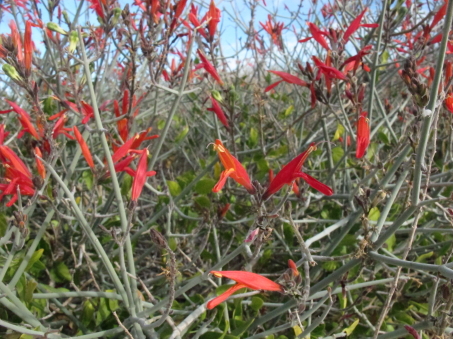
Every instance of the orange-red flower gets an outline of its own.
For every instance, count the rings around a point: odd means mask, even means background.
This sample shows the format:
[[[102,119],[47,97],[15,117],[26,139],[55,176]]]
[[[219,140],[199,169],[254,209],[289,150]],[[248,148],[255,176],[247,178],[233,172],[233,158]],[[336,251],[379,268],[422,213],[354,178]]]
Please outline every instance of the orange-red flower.
[[[268,20],[264,25],[261,21],[260,24],[263,28],[271,37],[274,43],[279,49],[283,49],[282,42],[282,31],[284,27],[284,23],[282,22],[278,22],[274,23],[270,14],[268,16]]]
[[[39,147],[35,147],[34,150],[36,156],[36,164],[39,175],[43,178],[41,179],[45,179],[46,175],[46,170],[44,165],[41,160],[43,156],[41,150],[40,151]]]
[[[211,96],[210,99],[211,99],[212,107],[207,109],[207,110],[215,113],[217,117],[227,129],[229,129],[229,125],[228,120],[222,109],[216,100]]]
[[[141,194],[144,185],[145,185],[147,177],[156,175],[156,171],[147,171],[148,161],[148,157],[149,153],[148,148],[140,151],[134,151],[134,153],[141,153],[137,167],[136,171],[131,170],[133,169],[128,168],[126,172],[135,178],[132,184],[131,201],[137,201]]]
[[[452,113],[453,113],[453,93],[449,93],[446,98],[444,102],[447,109]]]
[[[315,143],[311,143],[308,149],[289,162],[288,164],[284,166],[280,172],[276,175],[263,195],[263,200],[267,200],[269,197],[277,192],[285,185],[291,185],[298,178],[302,178],[309,185],[313,188],[326,195],[332,195],[333,193],[332,189],[326,185],[320,182],[306,173],[302,172],[301,169],[305,161],[311,152],[315,151],[317,148]]]
[[[216,193],[220,191],[225,184],[228,177],[233,178],[236,182],[245,187],[250,194],[255,194],[256,191],[245,169],[241,163],[225,148],[222,142],[217,138],[214,144],[214,148],[217,152],[221,162],[226,169],[221,173],[220,178],[216,185],[214,187],[212,191]]]
[[[95,169],[95,165],[93,161],[91,153],[86,142],[77,127],[78,126],[74,126],[73,129],[74,135],[81,148],[82,153],[85,158],[86,161],[91,169]]]
[[[282,78],[282,80],[280,80],[266,87],[264,91],[265,93],[269,91],[275,87],[279,84],[284,81],[285,82],[302,86],[308,87],[308,83],[304,81],[296,76],[290,74],[285,72],[269,70],[269,72],[270,72]]]
[[[356,158],[360,159],[364,156],[369,145],[370,141],[370,132],[369,121],[367,117],[367,112],[362,112],[358,120],[357,127],[357,139]]]
[[[17,113],[18,115],[19,120],[22,126],[22,130],[20,132],[17,138],[21,138],[25,132],[28,132],[38,140],[42,139],[41,138],[31,121],[31,118],[29,114],[15,103],[11,101],[5,99],[6,102],[11,106],[13,111]],[[11,112],[11,110],[6,110],[8,111],[4,111],[0,112],[1,114]]]
[[[220,21],[221,12],[216,6],[213,0],[211,0],[211,1],[207,15],[208,19],[210,20],[208,24],[208,30],[211,41],[212,41],[215,35],[217,28],[217,26]]]
[[[219,296],[211,300],[207,304],[207,309],[212,309],[224,301],[234,293],[239,290],[243,288],[248,288],[254,290],[273,291],[284,292],[283,286],[269,279],[258,274],[253,273],[244,271],[211,271],[210,273],[219,278],[227,278],[236,281],[236,284]]]
[[[197,53],[201,61],[200,65],[217,81],[220,85],[223,85],[223,81],[221,79],[212,63],[210,62],[200,50],[197,50]]]

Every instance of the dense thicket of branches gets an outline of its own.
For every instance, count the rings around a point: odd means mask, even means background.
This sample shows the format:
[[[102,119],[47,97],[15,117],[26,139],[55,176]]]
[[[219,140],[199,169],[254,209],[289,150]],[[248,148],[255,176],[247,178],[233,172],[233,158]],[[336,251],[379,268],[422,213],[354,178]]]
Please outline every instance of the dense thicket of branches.
[[[452,334],[453,229],[452,184],[453,45],[451,41],[452,1],[306,1],[287,5],[252,0],[242,3],[191,2],[186,0],[138,0],[125,4],[110,0],[78,1],[74,3],[5,0],[1,3],[0,146],[0,336],[7,338],[345,338],[449,338]]]

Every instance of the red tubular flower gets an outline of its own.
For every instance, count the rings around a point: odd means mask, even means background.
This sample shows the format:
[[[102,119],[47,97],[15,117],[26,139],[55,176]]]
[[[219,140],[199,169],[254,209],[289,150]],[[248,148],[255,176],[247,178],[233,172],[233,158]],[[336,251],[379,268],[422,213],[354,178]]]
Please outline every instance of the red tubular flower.
[[[63,114],[57,121],[54,126],[52,130],[52,135],[54,140],[55,139],[61,134],[65,135],[67,137],[72,140],[75,138],[67,132],[72,132],[72,129],[64,126],[67,120],[67,118],[66,114]]]
[[[209,23],[208,24],[208,30],[211,40],[212,41],[215,35],[217,28],[217,26],[220,21],[221,12],[216,6],[213,0],[211,0],[211,1],[207,15],[210,19]]]
[[[283,286],[269,279],[258,274],[253,273],[244,271],[211,271],[210,273],[219,278],[227,278],[236,281],[236,284],[219,296],[211,300],[207,304],[207,309],[212,309],[224,301],[234,293],[239,290],[243,288],[248,288],[254,290],[273,291],[284,292]]]
[[[284,23],[282,22],[273,23],[271,15],[268,15],[268,20],[264,25],[261,21],[260,24],[263,28],[271,37],[274,43],[278,48],[282,49],[282,44],[281,40],[282,36],[282,31],[284,27]]]
[[[18,138],[22,137],[24,133],[28,132],[29,133],[38,140],[42,139],[41,138],[31,121],[31,118],[29,114],[15,103],[11,101],[5,99],[5,100],[13,109],[13,111],[17,113],[19,117],[19,120],[22,126],[22,129],[18,136]],[[4,112],[0,112],[1,113],[6,113],[11,111],[2,111]]]
[[[119,161],[121,159],[128,154],[131,149],[133,142],[140,136],[137,134],[128,140],[120,147],[115,151],[112,157],[112,161],[115,163]]]
[[[217,117],[227,129],[229,129],[229,125],[228,120],[220,106],[216,100],[211,96],[210,98],[212,103],[212,107],[207,109],[207,110],[215,113]]]
[[[81,148],[82,153],[85,158],[86,161],[91,169],[94,170],[95,166],[94,162],[93,161],[91,153],[86,142],[77,127],[78,126],[74,126],[73,129],[74,135]]]
[[[309,29],[312,35],[313,39],[314,39],[324,48],[328,51],[330,50],[330,48],[323,36],[325,33],[314,24],[310,22],[308,22]],[[302,43],[304,39],[305,40],[304,38],[302,41]]]
[[[173,31],[176,26],[177,22],[179,19],[186,5],[187,1],[188,0],[180,0],[174,7],[174,16],[170,27],[170,31],[173,32]]]
[[[245,169],[241,163],[225,148],[222,142],[217,138],[214,144],[214,148],[217,152],[220,159],[225,169],[221,174],[219,180],[212,190],[215,193],[219,192],[225,184],[228,177],[233,178],[236,182],[245,187],[250,194],[255,194],[256,191]]]
[[[305,161],[311,152],[315,151],[317,148],[315,143],[311,143],[308,149],[289,162],[288,164],[284,166],[280,172],[276,175],[265,192],[262,197],[263,201],[268,199],[272,195],[279,191],[284,185],[292,185],[292,182],[298,178],[301,178],[306,181],[308,185],[322,193],[329,196],[333,194],[332,189],[309,175],[300,171]]]
[[[343,42],[346,43],[349,39],[352,34],[357,31],[360,27],[375,28],[379,26],[378,24],[361,24],[361,21],[368,8],[365,8],[350,24],[343,35]]]
[[[145,185],[147,177],[156,175],[156,171],[147,171],[148,161],[148,157],[149,153],[148,149],[140,151],[134,151],[136,152],[140,152],[141,154],[137,167],[136,172],[130,169],[126,172],[134,177],[132,185],[132,189],[131,198],[132,201],[137,201],[141,194],[144,185]]]
[[[279,84],[284,81],[285,82],[301,86],[309,87],[309,85],[304,81],[296,76],[290,74],[285,72],[269,70],[268,72],[270,72],[282,78],[282,80],[276,82],[266,87],[264,91],[265,93],[276,87]]]
[[[44,165],[41,160],[43,156],[41,150],[40,151],[39,147],[35,147],[34,150],[36,156],[36,164],[39,175],[43,178],[41,179],[45,179],[46,175],[46,170]]]
[[[453,114],[453,93],[449,93],[446,98],[444,102],[447,109]]]
[[[33,46],[33,42],[31,38],[31,22],[27,20],[26,25],[24,37],[24,63],[26,74],[28,77],[30,75],[31,71],[32,60]]]
[[[288,262],[288,267],[291,269],[293,276],[297,277],[296,276],[300,275],[299,271],[298,270],[297,266],[293,260],[291,259],[289,259]]]
[[[334,79],[345,80],[347,79],[345,75],[340,71],[333,67],[327,65],[320,60],[315,56],[311,56],[316,66],[319,68],[320,72],[324,74],[326,78]]]
[[[370,50],[372,49],[372,45],[367,45],[359,51],[357,55],[351,57],[344,61],[344,62],[340,68],[350,63],[354,62],[353,70],[354,74],[358,68],[358,67],[362,61],[363,57],[371,53]]]
[[[367,118],[367,112],[362,112],[358,120],[357,127],[357,139],[356,158],[360,159],[364,156],[369,145],[370,141],[370,132],[369,121]]]
[[[217,82],[221,85],[223,85],[223,81],[221,79],[212,63],[208,61],[208,60],[200,50],[197,50],[197,53],[201,61],[202,66]]]

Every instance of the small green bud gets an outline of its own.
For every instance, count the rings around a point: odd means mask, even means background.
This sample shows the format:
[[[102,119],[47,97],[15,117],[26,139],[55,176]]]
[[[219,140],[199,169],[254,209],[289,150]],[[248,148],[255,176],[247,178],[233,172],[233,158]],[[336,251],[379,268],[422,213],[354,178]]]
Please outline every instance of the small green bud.
[[[14,80],[18,80],[16,81],[22,80],[22,79],[17,71],[14,66],[8,64],[4,64],[2,67],[2,69],[7,76]]]
[[[215,90],[211,90],[211,94],[214,99],[221,103],[223,102],[223,98],[220,93],[219,91]]]
[[[69,35],[69,44],[68,51],[71,53],[73,53],[76,48],[79,41],[78,34],[78,32],[76,31],[71,31]]]
[[[112,20],[112,24],[116,25],[115,24],[117,23],[120,16],[122,12],[122,9],[120,8],[114,8],[113,11],[113,15],[114,13]]]
[[[59,33],[65,35],[67,35],[67,32],[61,28],[58,24],[52,22],[48,22],[50,23],[47,23],[47,28],[51,30]]]

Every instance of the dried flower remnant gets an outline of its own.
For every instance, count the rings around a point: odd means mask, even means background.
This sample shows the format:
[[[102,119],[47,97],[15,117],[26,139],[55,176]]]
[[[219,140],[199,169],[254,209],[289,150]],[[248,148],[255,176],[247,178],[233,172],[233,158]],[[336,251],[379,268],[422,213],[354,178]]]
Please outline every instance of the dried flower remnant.
[[[274,178],[265,192],[262,197],[263,201],[268,199],[271,196],[277,192],[285,185],[291,185],[297,178],[301,178],[306,181],[308,185],[322,193],[329,196],[333,194],[332,189],[309,175],[301,171],[303,165],[309,154],[317,149],[316,144],[312,143],[307,150],[302,153],[292,160],[286,165],[282,169]]]
[[[211,271],[210,273],[219,278],[227,278],[236,281],[236,284],[219,296],[211,300],[207,304],[207,309],[213,309],[218,305],[226,300],[234,293],[239,290],[243,288],[248,288],[254,290],[273,291],[282,292],[283,294],[284,290],[283,286],[261,275],[254,273],[243,271]]]
[[[221,174],[219,180],[212,190],[215,193],[219,192],[224,186],[228,177],[233,178],[236,182],[245,187],[250,194],[255,194],[256,191],[245,169],[241,163],[225,148],[222,142],[218,138],[213,145],[216,152],[217,151],[219,157],[225,169]]]

